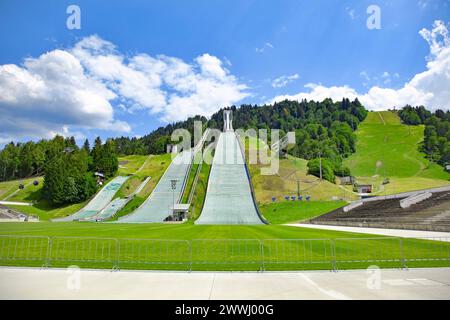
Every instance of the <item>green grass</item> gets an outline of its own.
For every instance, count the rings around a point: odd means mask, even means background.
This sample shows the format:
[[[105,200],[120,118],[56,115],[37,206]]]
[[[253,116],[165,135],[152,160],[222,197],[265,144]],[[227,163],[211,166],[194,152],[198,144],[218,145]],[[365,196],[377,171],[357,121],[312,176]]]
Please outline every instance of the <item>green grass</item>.
[[[438,242],[410,239],[399,239],[377,236],[367,239],[367,235],[343,232],[271,225],[257,226],[199,226],[189,223],[180,225],[158,224],[149,224],[67,223],[0,223],[0,265],[41,265],[45,263],[48,240],[44,238],[16,238],[10,236],[52,236],[52,249],[50,253],[50,266],[67,266],[73,264],[83,267],[110,268],[118,262],[121,268],[140,269],[211,270],[279,270],[330,269],[334,266],[339,269],[363,268],[375,264],[381,267],[401,267],[406,265],[412,267],[449,266],[450,243]],[[330,254],[333,247],[336,254]]]
[[[345,160],[345,165],[351,169],[353,175],[357,177],[357,181],[361,183],[370,183],[374,185],[375,191],[384,194],[388,194],[441,186],[449,184],[450,174],[446,172],[444,168],[428,161],[423,153],[419,152],[418,148],[423,139],[424,126],[408,126],[401,123],[397,114],[389,111],[369,112],[366,119],[362,122],[356,132],[357,138],[356,152]],[[391,183],[383,186],[382,182],[385,177],[389,178]]]
[[[267,204],[260,207],[261,212],[268,221],[272,224],[281,224],[297,222],[308,220],[326,213],[346,205],[346,201],[287,201],[284,200],[281,202]]]
[[[140,192],[118,212],[117,212],[115,216],[110,219],[112,221],[116,220],[120,217],[130,214],[140,206],[151,193],[170,164],[171,162],[171,154],[164,154],[162,155],[156,155],[147,160],[147,161],[140,171],[134,174],[119,190],[115,197],[124,197],[130,195],[141,183],[146,177],[151,177],[151,178]]]
[[[36,186],[31,183],[32,184],[26,184],[24,189],[21,190],[8,199],[8,201],[29,202],[35,202],[39,201],[42,197],[41,195],[41,191],[43,184],[43,177],[41,177],[33,179],[34,182],[36,180],[40,183]]]
[[[148,157],[147,155],[130,155],[128,156],[119,157],[119,159],[118,157],[119,163],[123,162],[127,162],[123,164],[120,164],[119,165],[118,175],[127,175],[134,174],[144,163]]]
[[[67,216],[76,212],[83,208],[88,202],[87,201],[80,203],[56,207],[49,204],[47,200],[43,199],[36,204],[32,206],[23,206],[7,205],[17,211],[24,213],[28,215],[33,215],[38,216],[41,221],[47,221],[51,219],[63,217]]]
[[[203,162],[199,175],[195,191],[194,190],[193,200],[190,207],[190,213],[189,218],[192,220],[196,220],[200,215],[203,208],[204,203],[206,196],[207,189],[210,171],[211,171],[212,165],[205,162]]]
[[[2,200],[4,199],[19,189],[19,184],[24,184],[26,188],[22,190],[17,193],[24,194],[24,190],[27,193],[29,188],[33,189],[33,191],[36,187],[32,185],[32,181],[38,180],[42,185],[43,178],[41,177],[35,177],[31,178],[22,180],[15,180],[0,182],[0,199]],[[8,199],[8,201],[25,201],[23,198],[27,196],[19,196],[15,195],[15,196]],[[11,200],[13,199],[19,199],[17,200]]]
[[[199,152],[195,154],[195,156],[194,161],[191,167],[186,185],[181,202],[186,204],[189,198],[195,177],[202,158],[202,154]]]

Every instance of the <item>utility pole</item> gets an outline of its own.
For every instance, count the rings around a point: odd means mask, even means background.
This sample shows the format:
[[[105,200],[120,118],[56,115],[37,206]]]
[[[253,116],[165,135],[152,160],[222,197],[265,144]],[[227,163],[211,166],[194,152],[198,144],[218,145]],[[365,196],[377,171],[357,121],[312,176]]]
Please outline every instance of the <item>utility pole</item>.
[[[322,152],[320,150],[319,153],[319,158],[320,174],[320,180],[322,180],[322,161],[321,156]]]

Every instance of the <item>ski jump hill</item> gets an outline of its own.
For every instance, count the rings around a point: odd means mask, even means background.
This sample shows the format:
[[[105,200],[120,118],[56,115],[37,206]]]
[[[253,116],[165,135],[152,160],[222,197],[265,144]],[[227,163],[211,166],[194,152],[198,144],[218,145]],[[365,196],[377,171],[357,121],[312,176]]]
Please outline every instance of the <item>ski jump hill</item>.
[[[232,128],[231,115],[231,111],[224,111],[224,131],[219,137],[215,152],[208,184],[205,202],[201,215],[195,224],[224,225],[248,224],[257,225],[266,223],[259,212],[251,187],[251,182],[244,156],[245,154],[236,134]]]
[[[118,176],[112,180],[102,188],[88,204],[83,208],[74,214],[67,217],[54,219],[51,221],[58,222],[86,220],[87,220],[92,218],[98,214],[104,209],[106,208],[113,198],[116,193],[127,180],[130,177],[126,176]]]
[[[174,200],[178,204],[183,194],[185,182],[189,173],[193,158],[194,152],[193,150],[187,150],[178,154],[173,160],[162,176],[152,193],[142,205],[132,213],[119,219],[117,223],[148,223],[163,222],[171,213]],[[171,180],[177,180],[176,188],[173,191]]]

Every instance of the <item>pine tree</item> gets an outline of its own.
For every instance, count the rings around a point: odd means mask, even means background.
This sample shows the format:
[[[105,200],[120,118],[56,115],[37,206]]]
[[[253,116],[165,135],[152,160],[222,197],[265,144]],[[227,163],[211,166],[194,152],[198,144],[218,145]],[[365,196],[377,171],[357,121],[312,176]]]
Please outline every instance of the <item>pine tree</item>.
[[[90,147],[89,140],[87,139],[86,138],[83,145],[83,149],[87,152],[88,155],[90,152]]]

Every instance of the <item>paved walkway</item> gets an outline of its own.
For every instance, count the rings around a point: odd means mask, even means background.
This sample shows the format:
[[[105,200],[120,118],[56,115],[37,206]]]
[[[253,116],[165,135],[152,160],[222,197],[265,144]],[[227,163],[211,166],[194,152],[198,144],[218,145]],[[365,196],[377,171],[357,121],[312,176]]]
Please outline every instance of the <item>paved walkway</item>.
[[[77,271],[62,269],[54,269],[44,270],[28,268],[17,268],[1,267],[0,272],[0,299],[184,299],[194,300],[199,299],[264,299],[268,300],[281,299],[445,299],[450,300],[450,268],[412,269],[408,271],[392,270],[383,270],[369,271],[365,270],[333,272],[315,272],[219,273],[197,272],[199,273],[124,271],[115,272],[87,270]]]
[[[450,232],[441,232],[425,231],[415,230],[393,229],[371,228],[357,227],[335,226],[329,225],[307,224],[287,224],[288,226],[319,229],[350,232],[371,234],[407,238],[435,238],[440,241],[446,241],[450,242]]]

